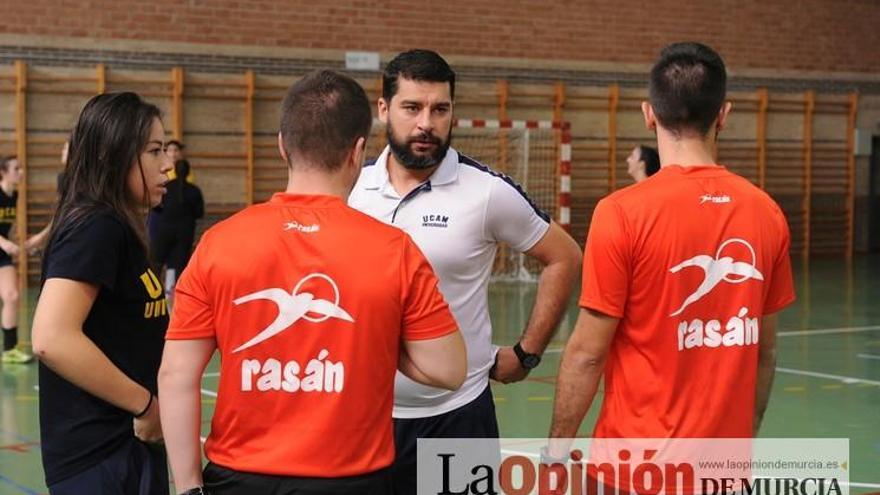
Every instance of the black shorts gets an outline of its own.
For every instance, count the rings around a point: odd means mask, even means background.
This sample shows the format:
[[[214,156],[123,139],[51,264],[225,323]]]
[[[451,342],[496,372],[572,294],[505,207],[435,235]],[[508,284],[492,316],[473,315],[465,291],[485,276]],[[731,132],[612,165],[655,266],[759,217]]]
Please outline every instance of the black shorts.
[[[13,261],[9,254],[2,250],[0,250],[0,268],[13,265]]]
[[[63,480],[48,487],[50,495],[169,495],[169,482],[166,453],[163,446],[146,444],[133,438],[102,462],[82,472]]]
[[[417,438],[499,438],[499,432],[494,403],[491,391],[491,387],[487,386],[485,390],[473,401],[459,408],[440,415],[422,418],[393,419],[394,426],[396,457],[393,466],[394,495],[415,495],[417,491]]]
[[[241,472],[229,469],[210,462],[205,468],[203,475],[206,491],[214,495],[252,495],[257,494],[312,495],[392,495],[391,472],[389,468],[362,475],[336,478],[323,478],[280,476]]]

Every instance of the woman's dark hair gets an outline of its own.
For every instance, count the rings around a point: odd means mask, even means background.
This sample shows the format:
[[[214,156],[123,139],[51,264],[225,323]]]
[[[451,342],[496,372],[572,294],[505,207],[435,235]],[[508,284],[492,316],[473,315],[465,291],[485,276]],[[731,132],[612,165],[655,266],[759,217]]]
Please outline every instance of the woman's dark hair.
[[[650,177],[659,171],[661,167],[658,151],[654,148],[642,145],[638,147],[639,151],[640,160],[645,163],[645,170],[646,176]]]
[[[9,166],[12,161],[17,159],[17,155],[13,155],[9,156],[0,156],[0,174],[8,172]]]
[[[166,184],[166,193],[164,197],[164,204],[168,204],[169,200],[181,204],[184,202],[184,195],[183,191],[190,171],[190,164],[186,159],[182,159],[175,162],[174,166],[175,172],[175,178]]]
[[[136,234],[147,253],[147,244],[144,214],[150,206],[148,198],[134,198],[127,185],[127,177],[132,166],[140,166],[140,155],[147,146],[154,120],[162,115],[157,106],[146,102],[133,92],[118,92],[95,96],[85,106],[70,137],[68,160],[64,170],[59,202],[53,222],[49,240],[50,246],[60,229],[74,228],[90,214],[99,211],[113,211],[127,223]],[[148,190],[142,168],[140,173],[144,186],[144,192]]]

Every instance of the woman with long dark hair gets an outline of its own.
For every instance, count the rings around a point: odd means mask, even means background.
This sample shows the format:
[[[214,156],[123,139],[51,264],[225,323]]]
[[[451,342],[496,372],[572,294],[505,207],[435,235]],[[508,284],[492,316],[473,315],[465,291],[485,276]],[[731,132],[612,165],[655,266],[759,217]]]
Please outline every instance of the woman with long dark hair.
[[[71,136],[64,186],[51,229],[42,267],[42,287],[33,322],[33,349],[39,360],[41,448],[47,484],[52,495],[83,494],[168,494],[168,479],[157,400],[157,377],[168,320],[167,307],[161,284],[150,266],[145,230],[145,212],[161,201],[171,164],[164,151],[164,132],[158,108],[130,92],[98,95],[86,104]]]

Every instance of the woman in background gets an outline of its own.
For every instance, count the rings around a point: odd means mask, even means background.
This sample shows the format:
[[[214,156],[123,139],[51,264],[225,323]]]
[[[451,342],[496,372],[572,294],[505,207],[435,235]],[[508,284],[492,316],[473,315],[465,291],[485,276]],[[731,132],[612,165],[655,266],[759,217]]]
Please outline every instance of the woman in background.
[[[2,364],[25,364],[34,360],[32,355],[18,348],[18,322],[19,288],[17,269],[13,262],[14,257],[18,255],[20,249],[18,245],[11,240],[10,235],[15,231],[11,228],[16,223],[18,194],[16,189],[21,176],[20,163],[14,155],[9,157],[0,157],[0,300],[2,300],[2,311],[0,311],[0,327],[2,325],[3,341]]]

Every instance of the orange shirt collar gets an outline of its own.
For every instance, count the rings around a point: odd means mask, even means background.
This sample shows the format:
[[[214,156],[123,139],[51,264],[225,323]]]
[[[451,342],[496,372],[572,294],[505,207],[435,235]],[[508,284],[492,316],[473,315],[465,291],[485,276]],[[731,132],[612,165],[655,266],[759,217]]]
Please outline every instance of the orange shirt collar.
[[[342,199],[336,196],[326,195],[319,195],[295,194],[280,192],[273,195],[269,201],[271,204],[294,205],[301,207],[314,208],[320,208],[344,206],[345,204]]]

